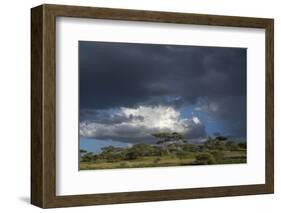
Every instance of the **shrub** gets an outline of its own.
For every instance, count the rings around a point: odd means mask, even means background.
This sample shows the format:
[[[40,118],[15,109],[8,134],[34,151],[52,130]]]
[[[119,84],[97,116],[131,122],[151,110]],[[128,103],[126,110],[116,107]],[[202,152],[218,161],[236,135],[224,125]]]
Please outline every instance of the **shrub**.
[[[83,149],[80,149],[80,153],[82,154],[83,153],[87,153],[87,151]]]
[[[225,138],[225,137],[218,138],[218,136],[216,139],[208,138],[208,140],[204,143],[204,147],[210,150],[225,150],[226,146],[225,146],[226,144],[224,140],[221,140]]]
[[[226,144],[226,146],[227,150],[231,151],[235,151],[239,150],[239,146],[235,143],[231,141],[228,141]]]
[[[185,159],[188,155],[189,153],[182,151],[176,153],[177,158],[181,159]]]
[[[153,151],[154,151],[153,147],[149,144],[139,143],[141,144],[135,144],[132,148],[131,146],[130,151],[135,152],[136,155],[139,156],[151,156],[153,155]]]
[[[185,144],[182,146],[184,151],[189,152],[196,152],[200,151],[200,147],[198,145],[192,144]]]
[[[199,165],[203,165],[214,164],[216,163],[214,156],[210,153],[201,153],[203,154],[199,154],[196,156],[196,160],[195,163]]]
[[[121,168],[125,167],[129,167],[129,163],[127,162],[121,162],[120,165]]]
[[[93,155],[90,151],[89,153],[84,154],[86,155],[81,156],[81,162],[88,162],[92,161],[93,157]]]
[[[247,147],[247,146],[246,142],[242,142],[238,143],[239,148],[244,149],[248,148]]]
[[[138,153],[133,150],[128,150],[128,151],[125,155],[125,160],[134,160],[138,158],[139,157]]]
[[[153,162],[154,163],[156,164],[160,162],[161,158],[158,157],[154,159]]]
[[[213,156],[217,164],[218,163],[219,163],[223,161],[225,156],[224,157],[224,152],[220,151],[211,151],[211,153]]]

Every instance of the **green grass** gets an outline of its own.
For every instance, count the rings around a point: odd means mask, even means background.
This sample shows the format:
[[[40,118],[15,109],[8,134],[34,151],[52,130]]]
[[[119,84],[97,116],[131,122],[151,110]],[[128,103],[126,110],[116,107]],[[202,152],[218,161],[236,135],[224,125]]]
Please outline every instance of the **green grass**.
[[[80,162],[80,170],[88,170],[105,169],[128,168],[133,168],[156,167],[179,166],[189,165],[193,165],[197,164],[196,161],[196,157],[197,153],[192,152],[187,155],[183,157],[178,157],[174,155],[158,156],[140,157],[134,160],[126,161],[124,160],[116,162],[109,162],[100,160],[91,162]],[[224,156],[223,159],[218,160],[215,164],[227,164],[242,163],[246,163],[246,153],[245,149],[240,151],[223,151]]]
[[[126,161],[112,162],[81,162],[80,164],[80,168],[81,170],[90,169],[104,169],[123,168],[130,168],[151,167],[157,167],[170,166],[187,165],[191,164],[194,160],[194,158],[179,159],[171,156],[165,156],[161,157],[141,157],[135,160]]]

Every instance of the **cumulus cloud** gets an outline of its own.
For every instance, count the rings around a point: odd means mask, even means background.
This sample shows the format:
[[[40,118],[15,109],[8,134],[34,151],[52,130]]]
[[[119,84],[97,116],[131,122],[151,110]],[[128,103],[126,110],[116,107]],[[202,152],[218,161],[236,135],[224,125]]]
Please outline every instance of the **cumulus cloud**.
[[[151,142],[155,141],[151,135],[153,133],[166,131],[171,132],[178,132],[183,134],[190,138],[205,136],[206,135],[204,126],[201,122],[198,117],[186,118],[181,118],[180,113],[175,108],[166,106],[140,106],[135,108],[130,108],[122,107],[118,110],[110,111],[106,115],[105,111],[99,112],[95,112],[95,119],[91,120],[87,120],[80,122],[80,135],[86,137],[101,139],[109,139],[119,141],[135,143],[142,142]],[[112,122],[107,122],[109,118]]]

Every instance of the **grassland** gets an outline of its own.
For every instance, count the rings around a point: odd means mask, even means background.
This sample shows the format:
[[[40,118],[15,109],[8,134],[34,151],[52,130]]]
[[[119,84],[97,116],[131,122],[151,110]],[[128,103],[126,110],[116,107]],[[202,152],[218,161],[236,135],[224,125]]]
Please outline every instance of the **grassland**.
[[[209,151],[195,152],[188,152],[183,155],[172,154],[160,156],[140,156],[135,159],[126,160],[118,159],[120,160],[97,159],[93,161],[83,162],[82,160],[80,163],[80,170],[88,170],[105,169],[128,168],[133,168],[156,167],[178,166],[193,165],[220,164],[227,164],[246,163],[246,149],[241,149],[236,151],[227,150],[219,151],[213,151],[207,152]],[[202,160],[203,155],[209,156],[204,158],[212,158],[210,159]],[[201,155],[201,161],[200,159]]]

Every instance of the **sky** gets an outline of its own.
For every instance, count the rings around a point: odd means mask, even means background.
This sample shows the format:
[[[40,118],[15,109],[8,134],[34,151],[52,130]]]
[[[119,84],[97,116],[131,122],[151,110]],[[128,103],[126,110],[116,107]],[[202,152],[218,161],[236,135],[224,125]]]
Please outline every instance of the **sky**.
[[[247,52],[245,48],[211,47],[172,45],[83,41],[79,41],[79,104],[80,140],[101,144],[111,142],[119,144],[152,143],[156,142],[151,134],[157,132],[179,132],[185,135],[188,140],[198,142],[204,140],[207,136],[223,135],[235,138],[241,138],[246,140],[246,58]]]

